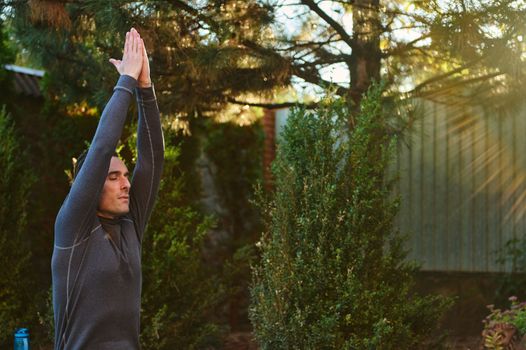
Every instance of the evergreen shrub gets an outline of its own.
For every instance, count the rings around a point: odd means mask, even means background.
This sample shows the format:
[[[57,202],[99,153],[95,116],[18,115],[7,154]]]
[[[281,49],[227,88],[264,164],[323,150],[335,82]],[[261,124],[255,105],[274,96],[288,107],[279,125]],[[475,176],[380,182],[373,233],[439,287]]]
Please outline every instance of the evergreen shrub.
[[[32,187],[35,182],[35,177],[25,160],[25,152],[23,147],[20,143],[12,122],[4,108],[0,108],[0,167],[1,171],[0,182],[0,264],[2,268],[0,272],[0,348],[12,348],[13,335],[16,328],[29,326],[36,323],[37,315],[33,300],[34,285],[32,284],[31,273],[30,235],[27,231],[28,205]]]
[[[205,236],[211,225],[211,221],[198,212],[196,208],[183,204],[182,189],[185,184],[183,177],[175,177],[179,174],[178,167],[179,147],[167,146],[165,152],[165,164],[158,199],[143,242],[142,253],[143,281],[141,323],[141,344],[143,349],[201,349],[218,344],[222,330],[214,320],[214,313],[223,297],[224,289],[215,274],[203,261],[201,252]]]
[[[253,203],[254,195],[254,186],[262,180],[263,132],[261,125],[257,124],[245,125],[238,125],[232,122],[220,123],[208,118],[205,122],[206,139],[204,141],[204,150],[207,156],[214,165],[213,170],[214,183],[220,202],[221,212],[216,213],[218,229],[227,232],[212,250],[215,265],[221,264],[222,277],[227,289],[228,298],[226,307],[231,332],[247,330],[251,328],[248,318],[249,290],[251,272],[250,265],[255,256],[254,243],[258,240],[261,229],[259,210]]]
[[[381,104],[381,87],[374,87],[363,99],[360,112],[354,120],[354,127],[349,129],[350,108],[344,99],[328,97],[312,112],[301,107],[293,108],[283,132],[273,170],[276,191],[267,198],[262,194],[259,201],[264,213],[266,229],[260,241],[261,263],[254,268],[251,292],[252,301],[250,315],[256,338],[262,349],[415,349],[430,335],[448,304],[447,300],[434,296],[419,296],[412,292],[415,264],[407,261],[403,237],[393,225],[399,202],[392,194],[391,187],[394,182],[388,178],[388,167],[393,153],[394,137]]]

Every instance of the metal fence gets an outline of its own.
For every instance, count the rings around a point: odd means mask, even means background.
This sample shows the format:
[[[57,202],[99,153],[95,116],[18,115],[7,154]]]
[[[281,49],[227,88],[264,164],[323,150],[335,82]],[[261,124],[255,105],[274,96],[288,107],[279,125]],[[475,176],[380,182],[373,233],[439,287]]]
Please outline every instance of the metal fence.
[[[399,173],[398,192],[401,197],[401,209],[397,221],[402,232],[409,234],[410,258],[422,262],[422,270],[441,271],[474,271],[483,272],[502,271],[503,267],[496,262],[498,252],[510,239],[523,237],[526,229],[526,108],[507,115],[498,115],[484,110],[463,106],[449,107],[431,102],[419,101],[415,120],[406,136],[399,141],[395,167]]]

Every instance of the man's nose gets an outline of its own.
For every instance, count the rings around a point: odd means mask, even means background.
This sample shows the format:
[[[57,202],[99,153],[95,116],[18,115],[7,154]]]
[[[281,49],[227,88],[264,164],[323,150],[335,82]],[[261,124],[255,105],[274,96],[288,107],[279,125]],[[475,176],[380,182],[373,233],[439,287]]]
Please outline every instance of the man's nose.
[[[131,185],[128,178],[126,177],[125,176],[122,182],[121,180],[121,188],[123,188],[124,190],[124,188],[128,189],[132,186]]]

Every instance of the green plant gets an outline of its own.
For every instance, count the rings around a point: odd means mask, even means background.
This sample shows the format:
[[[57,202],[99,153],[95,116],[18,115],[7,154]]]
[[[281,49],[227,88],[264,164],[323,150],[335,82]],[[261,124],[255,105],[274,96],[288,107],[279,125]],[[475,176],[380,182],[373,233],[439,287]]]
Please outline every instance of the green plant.
[[[526,333],[526,302],[519,302],[517,297],[513,296],[508,299],[512,302],[510,308],[506,309],[495,308],[495,305],[487,305],[491,313],[483,320],[484,328],[482,334],[484,342],[484,346],[488,349],[502,349],[514,342],[518,342]]]
[[[204,217],[195,209],[188,205],[184,205],[181,191],[184,184],[184,178],[175,176],[178,172],[179,147],[167,146],[165,153],[165,163],[159,196],[143,242],[143,280],[141,326],[141,344],[143,349],[202,349],[217,343],[222,331],[212,317],[223,297],[223,287],[215,273],[203,261],[201,251],[205,236],[212,223],[210,219]],[[167,133],[166,138],[171,138]]]
[[[505,305],[507,298],[511,295],[517,296],[520,300],[526,298],[526,239],[518,238],[508,240],[505,244],[504,247],[496,252],[497,256],[497,262],[505,272],[498,277],[498,286],[496,292],[496,303],[500,306]]]
[[[526,335],[526,302],[519,302],[517,297],[513,296],[508,299],[511,303],[510,308],[504,310],[494,307],[494,305],[488,305],[488,309],[490,310],[490,314],[485,318],[483,322],[486,328],[490,328],[497,324],[509,324],[514,326],[517,330],[521,336]]]
[[[484,338],[484,347],[488,349],[500,350],[504,350],[504,346],[503,343],[504,339],[504,335],[500,333],[495,333],[491,334],[486,334]]]
[[[264,213],[266,229],[260,241],[261,263],[254,268],[250,314],[256,337],[262,349],[410,349],[418,347],[435,327],[448,302],[441,298],[433,296],[422,297],[411,292],[416,265],[405,261],[404,239],[392,224],[398,209],[398,199],[392,199],[391,182],[386,176],[394,140],[381,104],[381,88],[375,86],[364,99],[352,130],[348,128],[350,110],[346,100],[328,97],[312,112],[302,108],[294,108],[289,116],[273,167],[275,191],[268,200],[262,197],[259,201]]]
[[[214,188],[218,196],[218,205],[222,209],[215,213],[217,217],[217,229],[225,232],[214,250],[211,254],[215,264],[221,264],[223,268],[223,279],[227,287],[228,299],[227,311],[229,324],[231,331],[245,330],[250,327],[247,311],[249,302],[250,264],[255,256],[254,244],[258,238],[261,227],[259,213],[253,202],[255,184],[262,179],[263,134],[261,125],[257,124],[245,125],[238,125],[232,122],[222,123],[212,120],[207,120],[204,124],[206,136],[203,146],[203,150],[213,166]]]
[[[0,272],[0,348],[6,348],[10,346],[15,328],[20,327],[28,327],[36,323],[36,309],[33,303],[34,286],[31,278],[32,266],[30,260],[30,237],[27,230],[28,205],[32,186],[35,181],[35,177],[26,165],[25,158],[25,151],[20,143],[12,122],[4,108],[0,108],[0,168],[2,172],[0,179],[0,263],[3,267]]]

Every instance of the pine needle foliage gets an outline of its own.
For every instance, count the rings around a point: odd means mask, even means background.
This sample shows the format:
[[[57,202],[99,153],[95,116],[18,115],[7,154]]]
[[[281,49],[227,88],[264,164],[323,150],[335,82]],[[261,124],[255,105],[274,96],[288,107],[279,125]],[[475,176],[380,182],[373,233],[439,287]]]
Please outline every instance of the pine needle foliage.
[[[412,293],[413,277],[416,267],[405,259],[404,238],[392,224],[398,209],[398,199],[393,199],[390,180],[386,176],[395,140],[389,130],[388,121],[380,102],[382,91],[381,87],[373,87],[362,101],[360,114],[352,131],[348,127],[349,105],[342,99],[326,98],[313,113],[301,108],[293,109],[284,128],[273,170],[275,181],[275,193],[267,200],[261,197],[259,201],[265,215],[266,230],[260,242],[262,262],[254,268],[250,314],[256,337],[262,349],[414,349],[433,331],[448,302],[436,296],[419,296]]]
[[[89,1],[33,0],[21,2],[12,2],[7,12],[11,19],[13,33],[22,46],[27,48],[36,61],[46,70],[47,93],[54,99],[69,103],[87,100],[92,105],[103,107],[115,82],[116,71],[108,61],[109,57],[120,58],[126,32],[133,26],[139,31],[144,39],[151,60],[152,78],[155,84],[162,112],[186,117],[213,113],[222,110],[233,99],[248,93],[269,93],[274,87],[288,84],[290,76],[288,61],[276,54],[271,55],[258,48],[258,44],[268,39],[268,26],[271,16],[267,7],[255,0],[203,1],[113,1],[97,0]]]
[[[526,66],[523,54],[526,43],[526,5],[524,1],[500,0],[460,0],[438,1],[403,0],[383,1],[376,0],[330,1],[299,0],[295,2],[276,0],[169,0],[116,1],[94,0],[88,1],[32,0],[0,2],[2,13],[12,20],[15,38],[48,73],[49,94],[64,102],[88,100],[102,106],[113,83],[113,67],[106,62],[110,56],[120,57],[123,33],[131,26],[136,26],[146,39],[152,60],[152,72],[163,112],[180,113],[185,116],[201,113],[216,114],[232,104],[275,102],[274,93],[292,82],[305,88],[322,87],[332,81],[338,82],[337,93],[342,96],[353,96],[357,104],[371,82],[382,78],[390,83],[389,89],[394,96],[423,97],[451,105],[466,104],[482,104],[497,111],[522,101],[522,92],[526,79]],[[337,69],[333,77],[327,77],[327,70]]]

